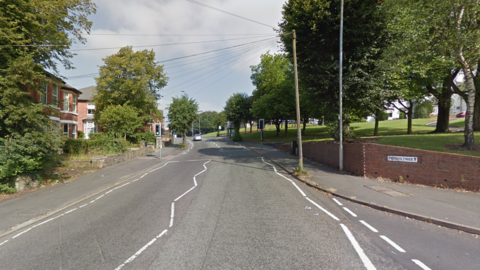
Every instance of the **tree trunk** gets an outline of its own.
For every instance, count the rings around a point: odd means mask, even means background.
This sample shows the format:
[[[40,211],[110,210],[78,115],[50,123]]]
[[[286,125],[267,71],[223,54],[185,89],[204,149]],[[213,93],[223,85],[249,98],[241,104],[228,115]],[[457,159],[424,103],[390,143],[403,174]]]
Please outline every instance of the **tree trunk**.
[[[186,147],[186,132],[183,132],[183,143]]]
[[[467,90],[467,103],[466,101],[467,109],[465,119],[465,131],[464,133],[465,141],[463,145],[466,149],[470,150],[474,150],[475,147],[474,142],[473,121],[475,101],[475,86],[473,80],[473,75],[471,70],[468,67],[463,69],[465,77],[466,86]]]
[[[305,136],[307,121],[308,123],[308,118],[304,118],[303,121],[303,122],[302,136]]]
[[[377,110],[375,113],[375,121],[374,136],[378,136],[379,119],[379,116],[382,111],[381,110]]]
[[[288,137],[288,122],[286,122],[285,125],[285,137]]]
[[[250,123],[250,133],[252,133],[253,123],[253,121],[248,122]]]
[[[412,100],[408,100],[409,105],[407,115],[408,113],[408,123],[407,134],[412,134],[412,126],[413,110],[413,102]]]
[[[438,100],[438,112],[436,128],[434,131],[436,133],[444,133],[449,131],[449,121],[451,102],[452,91],[451,90],[452,76],[450,75],[445,78],[442,86],[442,90],[440,94],[435,96]]]
[[[280,133],[280,123],[282,123],[278,120],[275,121],[276,130],[277,134],[276,132],[276,137],[279,137]]]
[[[475,103],[474,106],[473,125],[473,130],[476,131],[480,131],[480,83],[478,87],[476,87]]]

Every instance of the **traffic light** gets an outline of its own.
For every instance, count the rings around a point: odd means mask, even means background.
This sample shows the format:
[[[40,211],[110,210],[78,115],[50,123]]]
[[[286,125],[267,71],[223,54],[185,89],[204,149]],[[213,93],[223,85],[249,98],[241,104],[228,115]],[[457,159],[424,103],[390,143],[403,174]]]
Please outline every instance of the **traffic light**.
[[[155,126],[155,136],[160,137],[161,135],[161,123],[156,123]]]
[[[263,130],[264,130],[264,119],[259,119],[258,128],[258,129]]]

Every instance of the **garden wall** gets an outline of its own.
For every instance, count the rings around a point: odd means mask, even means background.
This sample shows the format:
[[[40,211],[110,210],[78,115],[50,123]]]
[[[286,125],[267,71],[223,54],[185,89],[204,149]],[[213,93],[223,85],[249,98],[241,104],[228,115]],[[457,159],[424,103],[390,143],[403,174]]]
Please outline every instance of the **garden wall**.
[[[345,171],[357,175],[372,177],[382,177],[397,181],[401,180],[412,183],[449,188],[461,188],[473,191],[480,191],[480,157],[469,156],[438,152],[391,146],[367,143],[349,143],[344,145],[344,167]],[[338,169],[338,161],[339,145],[331,143],[307,143],[303,145],[304,157],[325,165]],[[290,153],[290,145],[278,145],[277,148]]]

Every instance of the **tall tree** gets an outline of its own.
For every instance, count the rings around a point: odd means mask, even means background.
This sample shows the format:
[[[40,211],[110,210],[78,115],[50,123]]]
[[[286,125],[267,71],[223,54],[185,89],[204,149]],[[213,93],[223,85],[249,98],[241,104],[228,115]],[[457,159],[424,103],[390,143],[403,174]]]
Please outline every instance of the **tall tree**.
[[[95,13],[95,6],[90,0],[67,0],[53,1],[41,0],[35,1],[13,0],[3,0],[0,5],[0,71],[0,181],[26,171],[41,169],[56,152],[59,144],[53,132],[45,132],[50,128],[49,109],[35,100],[27,93],[26,88],[38,90],[41,82],[52,80],[54,78],[46,76],[45,69],[57,71],[57,63],[61,64],[68,69],[73,67],[70,59],[74,56],[69,50],[73,42],[85,43],[84,33],[90,33],[91,22],[87,19],[88,15]]]
[[[222,112],[216,114],[215,116],[214,123],[215,127],[217,130],[218,131],[217,136],[220,136],[220,127],[224,126],[226,122],[225,114],[222,110]]]
[[[239,132],[240,128],[240,125],[244,118],[245,114],[245,98],[246,94],[238,93],[234,93],[226,102],[224,109],[225,116],[227,120],[232,122],[236,135],[237,140],[242,140]]]
[[[123,137],[126,141],[127,135],[133,135],[137,129],[142,129],[143,126],[138,116],[137,110],[133,107],[126,104],[124,105],[111,105],[106,108],[103,112],[101,116],[98,120],[98,122],[107,132],[112,133],[115,137],[119,138]]]
[[[169,126],[171,130],[175,130],[175,132],[183,135],[183,143],[186,144],[186,133],[190,128],[193,121],[197,119],[198,103],[194,99],[190,99],[186,94],[179,98],[173,97],[172,102],[170,105],[168,115],[170,122]]]
[[[339,67],[338,61],[340,8],[340,0],[288,0],[283,7],[283,21],[279,24],[281,37],[289,58],[293,59],[292,31],[296,29],[297,37],[297,51],[299,76],[304,85],[306,90],[312,92],[311,96],[316,104],[325,103],[329,108],[330,115],[338,113],[339,87],[338,81]],[[387,36],[385,30],[385,16],[380,8],[378,0],[351,0],[345,2],[344,18],[343,67],[343,87],[344,92],[343,107],[346,115],[354,115],[364,118],[371,110],[371,92],[378,88],[379,80],[377,75],[379,71],[378,62],[387,43]]]
[[[146,50],[134,52],[132,48],[128,46],[120,49],[118,53],[112,55],[104,58],[105,65],[100,66],[99,77],[95,78],[97,85],[97,93],[94,95],[93,100],[97,109],[95,115],[96,119],[100,118],[103,110],[110,105],[123,105],[127,104],[135,108],[138,112],[144,124],[148,122],[153,118],[161,118],[157,109],[157,102],[161,96],[159,91],[167,85],[167,78],[163,70],[163,66],[158,64],[155,60],[155,53],[151,50]]]

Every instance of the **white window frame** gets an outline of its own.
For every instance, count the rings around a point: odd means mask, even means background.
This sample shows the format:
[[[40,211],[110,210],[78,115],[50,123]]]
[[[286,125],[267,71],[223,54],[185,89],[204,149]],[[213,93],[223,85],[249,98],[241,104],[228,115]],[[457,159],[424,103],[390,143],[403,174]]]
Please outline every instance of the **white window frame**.
[[[54,106],[58,106],[58,86],[54,84],[52,86],[52,102],[51,102]]]
[[[67,123],[63,123],[63,134],[67,136],[68,138],[69,134],[69,124]],[[67,127],[67,131],[65,133],[65,127]]]
[[[72,124],[72,138],[77,138],[77,126],[76,124]]]
[[[69,111],[69,94],[71,93],[67,92],[62,92],[64,93],[63,106],[63,111]]]
[[[72,112],[76,113],[77,111],[77,95],[73,94],[72,95]]]
[[[48,85],[48,83],[43,83],[40,90],[40,102],[44,104],[47,104]]]

